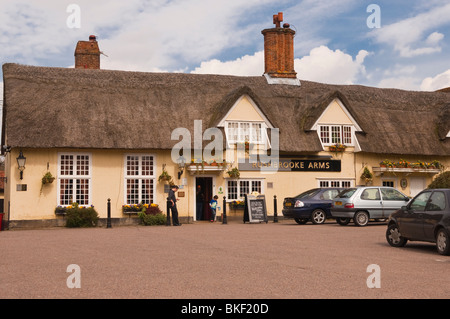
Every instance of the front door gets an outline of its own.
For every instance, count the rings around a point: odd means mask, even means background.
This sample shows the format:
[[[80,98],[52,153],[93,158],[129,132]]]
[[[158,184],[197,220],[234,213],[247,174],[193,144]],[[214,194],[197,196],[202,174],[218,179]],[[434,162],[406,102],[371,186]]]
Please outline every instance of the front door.
[[[198,221],[205,220],[210,220],[211,216],[211,212],[209,204],[213,196],[213,184],[212,177],[196,177],[196,214],[195,212],[196,218],[194,219]]]

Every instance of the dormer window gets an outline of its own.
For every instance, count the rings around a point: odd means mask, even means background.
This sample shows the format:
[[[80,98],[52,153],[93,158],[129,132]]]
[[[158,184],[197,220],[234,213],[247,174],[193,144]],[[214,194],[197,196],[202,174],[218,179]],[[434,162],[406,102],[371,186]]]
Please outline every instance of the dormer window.
[[[349,146],[354,145],[353,138],[353,126],[349,125],[319,125],[318,128],[319,136],[323,145],[327,145],[342,144]]]
[[[227,141],[231,144],[248,142],[254,144],[264,144],[265,131],[266,125],[262,122],[257,122],[235,121],[226,121],[226,127]]]

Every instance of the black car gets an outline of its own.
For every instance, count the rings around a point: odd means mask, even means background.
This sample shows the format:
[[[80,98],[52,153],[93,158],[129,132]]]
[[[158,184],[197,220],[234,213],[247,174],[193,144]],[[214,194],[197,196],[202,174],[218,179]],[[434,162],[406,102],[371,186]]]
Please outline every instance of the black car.
[[[386,239],[391,246],[398,247],[402,247],[409,241],[419,241],[432,242],[436,243],[438,253],[445,255],[450,255],[450,189],[425,189],[416,196],[405,206],[391,215],[386,233]]]
[[[294,197],[288,197],[284,199],[282,212],[285,218],[292,218],[299,224],[306,224],[309,220],[314,224],[323,224],[327,218],[331,217],[330,209],[333,198],[338,195],[344,188],[313,188]]]

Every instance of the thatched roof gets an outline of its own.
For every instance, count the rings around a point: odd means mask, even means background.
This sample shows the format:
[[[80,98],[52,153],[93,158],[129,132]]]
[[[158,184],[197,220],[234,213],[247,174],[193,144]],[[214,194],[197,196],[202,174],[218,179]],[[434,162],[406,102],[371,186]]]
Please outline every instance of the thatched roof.
[[[171,149],[178,141],[171,141],[171,133],[176,127],[188,128],[193,135],[194,120],[203,120],[203,129],[217,125],[241,93],[249,94],[274,127],[280,128],[280,152],[312,153],[322,150],[317,134],[310,131],[312,125],[335,96],[342,100],[363,131],[356,135],[363,152],[398,154],[450,155],[450,140],[444,137],[450,129],[450,95],[443,92],[417,92],[389,89],[382,89],[352,85],[332,85],[303,81],[300,87],[287,85],[269,85],[263,76],[251,77],[168,73],[155,73],[39,67],[10,64],[4,64],[3,68],[5,91],[3,126],[9,146],[36,148],[92,148],[147,149]]]

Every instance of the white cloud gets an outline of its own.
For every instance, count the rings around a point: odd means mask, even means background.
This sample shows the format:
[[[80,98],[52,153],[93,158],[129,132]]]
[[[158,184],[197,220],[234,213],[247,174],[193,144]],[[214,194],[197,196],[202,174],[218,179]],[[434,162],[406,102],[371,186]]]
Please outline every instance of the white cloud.
[[[222,74],[242,76],[251,76],[262,75],[264,72],[264,51],[260,51],[252,55],[246,55],[243,57],[232,61],[228,61],[222,62],[216,59],[211,60],[201,63],[199,67],[195,68],[191,73],[216,74]]]
[[[436,77],[428,77],[423,80],[420,86],[421,90],[428,91],[433,91],[444,88],[450,87],[450,69],[448,69],[448,70],[435,76]]]
[[[364,50],[360,50],[354,60],[351,55],[350,55],[338,50],[334,51],[325,46],[321,46],[311,50],[309,55],[295,61],[295,68],[299,78],[301,79],[332,84],[353,84],[357,80],[358,76],[365,75],[365,68],[363,64],[365,58],[370,53]]]
[[[425,54],[429,54],[442,51],[439,42],[443,39],[444,35],[436,31],[430,33],[424,40],[424,36],[431,30],[449,25],[450,4],[447,4],[435,7],[427,12],[419,14],[413,17],[376,29],[375,28],[368,35],[374,37],[377,42],[390,45],[403,57],[412,57]]]
[[[444,34],[437,32],[432,32],[428,37],[426,41],[427,44],[432,45],[436,45],[444,38]]]
[[[395,88],[407,90],[415,90],[419,87],[420,79],[411,75],[412,76],[404,75],[396,75],[398,76],[383,78],[377,85],[377,87],[384,88]]]

